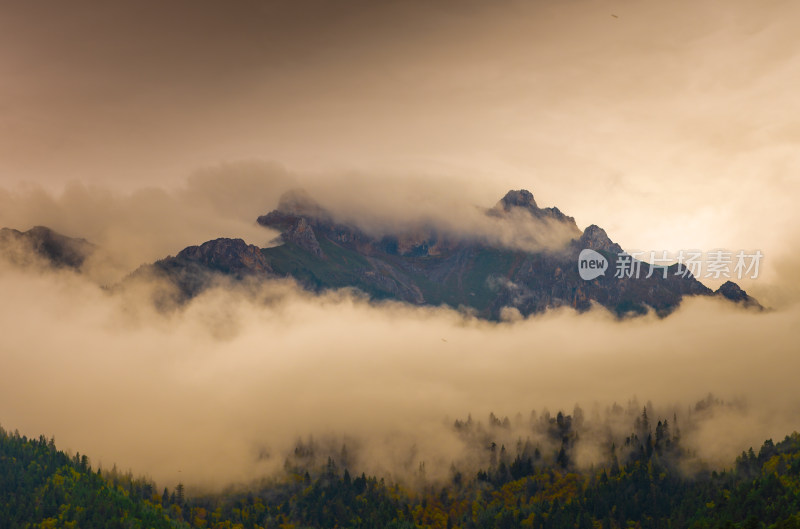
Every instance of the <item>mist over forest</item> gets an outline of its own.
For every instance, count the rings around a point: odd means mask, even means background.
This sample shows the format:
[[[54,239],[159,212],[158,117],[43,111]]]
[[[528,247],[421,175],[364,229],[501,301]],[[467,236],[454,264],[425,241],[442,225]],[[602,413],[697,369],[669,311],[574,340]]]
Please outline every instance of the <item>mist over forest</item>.
[[[416,307],[397,302],[372,302],[356,291],[306,292],[289,280],[220,283],[177,310],[165,313],[152,303],[153,293],[170,286],[142,281],[109,290],[88,275],[46,265],[21,267],[7,262],[3,266],[2,332],[6,348],[3,423],[32,435],[44,431],[64,445],[91,454],[96,464],[134,469],[161,482],[219,488],[283,471],[298,444],[316,440],[315,456],[306,463],[313,467],[347,446],[352,469],[408,481],[424,462],[428,479],[446,479],[453,464],[473,472],[489,463],[491,442],[513,453],[520,442],[538,448],[546,460],[562,449],[551,424],[560,413],[573,421],[568,448],[572,465],[583,469],[608,463],[608,448],[636,432],[634,421],[647,408],[653,423],[678,420],[682,445],[708,468],[724,468],[745,448],[795,430],[799,397],[794,375],[796,366],[795,309],[753,312],[717,299],[688,299],[669,317],[646,316],[621,320],[601,307],[584,314],[565,308],[520,320],[493,323],[450,308]],[[473,416],[467,431],[452,426]]]

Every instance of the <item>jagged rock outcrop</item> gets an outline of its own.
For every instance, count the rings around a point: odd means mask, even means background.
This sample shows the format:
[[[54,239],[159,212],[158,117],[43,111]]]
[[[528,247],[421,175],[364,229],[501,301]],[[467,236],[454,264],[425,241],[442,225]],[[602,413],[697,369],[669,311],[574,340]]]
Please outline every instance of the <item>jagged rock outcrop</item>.
[[[319,258],[324,258],[324,254],[315,235],[313,228],[305,217],[299,217],[292,226],[282,233],[282,239],[286,242],[293,243]]]
[[[175,256],[171,256],[151,264],[140,267],[127,278],[125,282],[134,283],[141,280],[147,283],[154,281],[166,281],[175,288],[175,292],[166,293],[162,296],[156,296],[157,305],[167,307],[187,300],[197,295],[215,283],[216,279],[223,278],[234,281],[241,281],[246,279],[263,280],[274,277],[272,266],[259,247],[251,245],[240,239],[219,238],[199,245],[187,247]]]
[[[198,246],[190,246],[179,252],[176,258],[180,260],[192,261],[223,273],[244,275],[251,274],[268,274],[273,270],[258,246],[249,245],[241,239],[222,238],[206,242]]]
[[[584,248],[587,248],[599,251],[601,250],[615,254],[619,254],[623,251],[621,247],[609,238],[605,230],[596,225],[592,224],[585,229],[579,240],[580,245]]]
[[[523,189],[521,190],[511,190],[505,195],[489,213],[493,215],[498,215],[504,213],[508,213],[515,209],[519,209],[529,212],[534,218],[543,219],[551,219],[557,221],[566,223],[574,227],[576,232],[580,231],[577,226],[573,217],[565,215],[557,207],[539,208],[531,192],[527,190]]]

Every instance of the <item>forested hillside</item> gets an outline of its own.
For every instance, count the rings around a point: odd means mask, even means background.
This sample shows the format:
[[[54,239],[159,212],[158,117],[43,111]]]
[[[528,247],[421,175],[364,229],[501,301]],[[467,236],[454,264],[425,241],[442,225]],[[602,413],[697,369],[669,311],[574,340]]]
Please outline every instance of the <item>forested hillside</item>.
[[[72,457],[56,449],[54,442],[42,436],[37,439],[29,439],[16,433],[10,434],[0,428],[0,528],[170,528],[183,526],[166,516],[161,505],[153,501],[156,497],[153,493],[152,485],[126,478],[121,481],[115,476],[104,476],[92,469],[86,456],[76,454]]]
[[[314,447],[300,445],[286,462],[284,474],[233,492],[190,496],[181,483],[174,490],[160,489],[153,482],[127,474],[94,470],[86,456],[65,454],[44,437],[33,439],[0,430],[0,527],[19,528],[59,527],[246,528],[358,527],[419,528],[616,528],[620,527],[800,528],[800,434],[795,433],[776,444],[769,440],[758,451],[744,450],[732,469],[716,472],[696,465],[681,446],[679,432],[671,432],[668,420],[658,421],[653,430],[644,411],[622,446],[610,446],[607,463],[582,471],[571,463],[570,448],[573,442],[572,417],[561,413],[547,420],[554,435],[561,438],[561,446],[553,452],[522,442],[514,450],[492,443],[485,447],[491,454],[491,464],[473,474],[466,474],[454,466],[447,481],[426,480],[421,466],[416,483],[402,485],[374,476],[356,475],[331,456],[321,465],[305,465]],[[486,433],[469,421],[456,421],[454,428],[476,439],[487,440]]]

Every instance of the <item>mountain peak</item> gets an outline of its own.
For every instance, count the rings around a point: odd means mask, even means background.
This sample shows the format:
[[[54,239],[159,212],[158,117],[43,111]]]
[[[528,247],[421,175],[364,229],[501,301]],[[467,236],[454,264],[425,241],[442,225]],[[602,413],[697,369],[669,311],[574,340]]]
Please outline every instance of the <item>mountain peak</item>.
[[[501,199],[500,204],[504,210],[508,211],[513,207],[518,207],[538,209],[538,207],[531,192],[525,189],[519,190],[511,190]]]
[[[211,269],[229,273],[268,273],[272,271],[270,266],[257,246],[247,244],[244,240],[240,239],[219,238],[214,240],[208,241],[198,246],[189,246],[177,254],[178,259],[197,262]]]
[[[585,229],[579,240],[583,247],[598,250],[603,250],[614,253],[622,253],[622,248],[611,240],[604,229],[594,224],[592,224]]]
[[[606,231],[602,228],[595,224],[593,224],[584,229],[584,236],[587,240],[610,241]]]
[[[729,280],[720,286],[715,293],[716,295],[720,295],[729,300],[738,303],[743,302],[744,306],[756,308],[760,310],[764,308],[754,299],[750,296],[736,283]]]
[[[488,213],[493,216],[503,216],[510,214],[514,211],[525,211],[538,220],[555,221],[567,224],[577,237],[580,233],[573,217],[566,215],[556,207],[552,207],[540,208],[537,204],[532,193],[524,188],[519,190],[510,190],[506,194]]]

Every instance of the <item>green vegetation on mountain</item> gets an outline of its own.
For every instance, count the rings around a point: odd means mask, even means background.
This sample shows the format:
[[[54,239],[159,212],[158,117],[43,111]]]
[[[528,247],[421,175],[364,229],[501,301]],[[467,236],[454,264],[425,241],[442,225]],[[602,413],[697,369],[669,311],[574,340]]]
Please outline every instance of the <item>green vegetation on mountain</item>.
[[[150,528],[154,529],[184,527],[160,502],[153,486],[145,481],[113,475],[104,476],[92,469],[86,456],[78,454],[72,457],[56,449],[53,439],[48,440],[44,437],[29,439],[16,433],[10,434],[0,428],[0,527],[25,529],[78,528],[84,529],[103,528]]]

